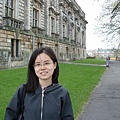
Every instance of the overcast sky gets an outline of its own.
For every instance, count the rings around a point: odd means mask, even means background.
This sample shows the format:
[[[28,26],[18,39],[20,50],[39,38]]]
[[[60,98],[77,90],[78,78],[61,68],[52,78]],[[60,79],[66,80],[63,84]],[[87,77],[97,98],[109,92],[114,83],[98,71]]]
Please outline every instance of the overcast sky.
[[[99,42],[104,38],[100,37],[102,38],[99,37],[98,39],[97,35],[94,34],[95,19],[98,15],[99,17],[99,15],[101,11],[101,5],[104,0],[76,0],[76,1],[81,8],[85,13],[86,15],[86,19],[88,22],[87,26],[85,27],[87,28],[86,31],[86,43],[87,49],[94,49],[103,48],[107,48],[107,44],[102,42]]]

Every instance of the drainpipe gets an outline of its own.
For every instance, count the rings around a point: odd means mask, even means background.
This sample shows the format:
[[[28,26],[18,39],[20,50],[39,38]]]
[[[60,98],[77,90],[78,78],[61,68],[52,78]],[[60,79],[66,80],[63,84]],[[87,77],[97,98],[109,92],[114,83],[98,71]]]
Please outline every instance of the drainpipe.
[[[32,49],[34,52],[34,47],[35,39],[34,34],[33,32],[32,41],[33,45],[33,49]]]
[[[32,51],[34,51],[34,47],[35,39],[35,35],[30,29],[30,33],[32,41]]]

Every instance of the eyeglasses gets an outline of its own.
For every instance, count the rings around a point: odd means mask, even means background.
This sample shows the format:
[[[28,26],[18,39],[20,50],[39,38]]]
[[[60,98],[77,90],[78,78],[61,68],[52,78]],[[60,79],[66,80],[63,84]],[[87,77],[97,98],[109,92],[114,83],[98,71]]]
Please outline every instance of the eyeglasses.
[[[50,68],[52,63],[54,62],[51,61],[49,62],[40,63],[36,63],[33,65],[37,70],[37,68],[41,68],[43,66],[47,68]]]

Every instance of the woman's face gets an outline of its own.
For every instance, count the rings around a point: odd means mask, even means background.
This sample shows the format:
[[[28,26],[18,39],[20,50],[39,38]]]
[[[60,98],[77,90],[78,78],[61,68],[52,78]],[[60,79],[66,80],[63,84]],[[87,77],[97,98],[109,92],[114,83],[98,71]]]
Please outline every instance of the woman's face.
[[[53,63],[52,59],[46,54],[44,53],[42,53],[38,55],[35,61],[34,66],[35,74],[38,76],[39,80],[48,80],[52,81],[52,77],[54,70],[56,67],[56,63]]]

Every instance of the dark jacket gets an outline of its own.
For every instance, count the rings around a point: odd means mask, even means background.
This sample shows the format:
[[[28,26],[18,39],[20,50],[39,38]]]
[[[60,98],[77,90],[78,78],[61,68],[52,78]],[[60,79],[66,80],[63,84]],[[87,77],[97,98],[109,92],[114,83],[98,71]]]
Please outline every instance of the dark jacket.
[[[46,90],[42,91],[41,87],[39,86],[34,93],[26,93],[25,97],[24,106],[24,120],[74,120],[72,108],[70,97],[68,91],[58,83],[59,84],[55,84],[44,89]],[[19,87],[19,88],[16,92],[11,101],[6,109],[5,118],[4,120],[13,120],[18,115],[16,115],[18,100],[18,91],[23,89],[23,85]]]

